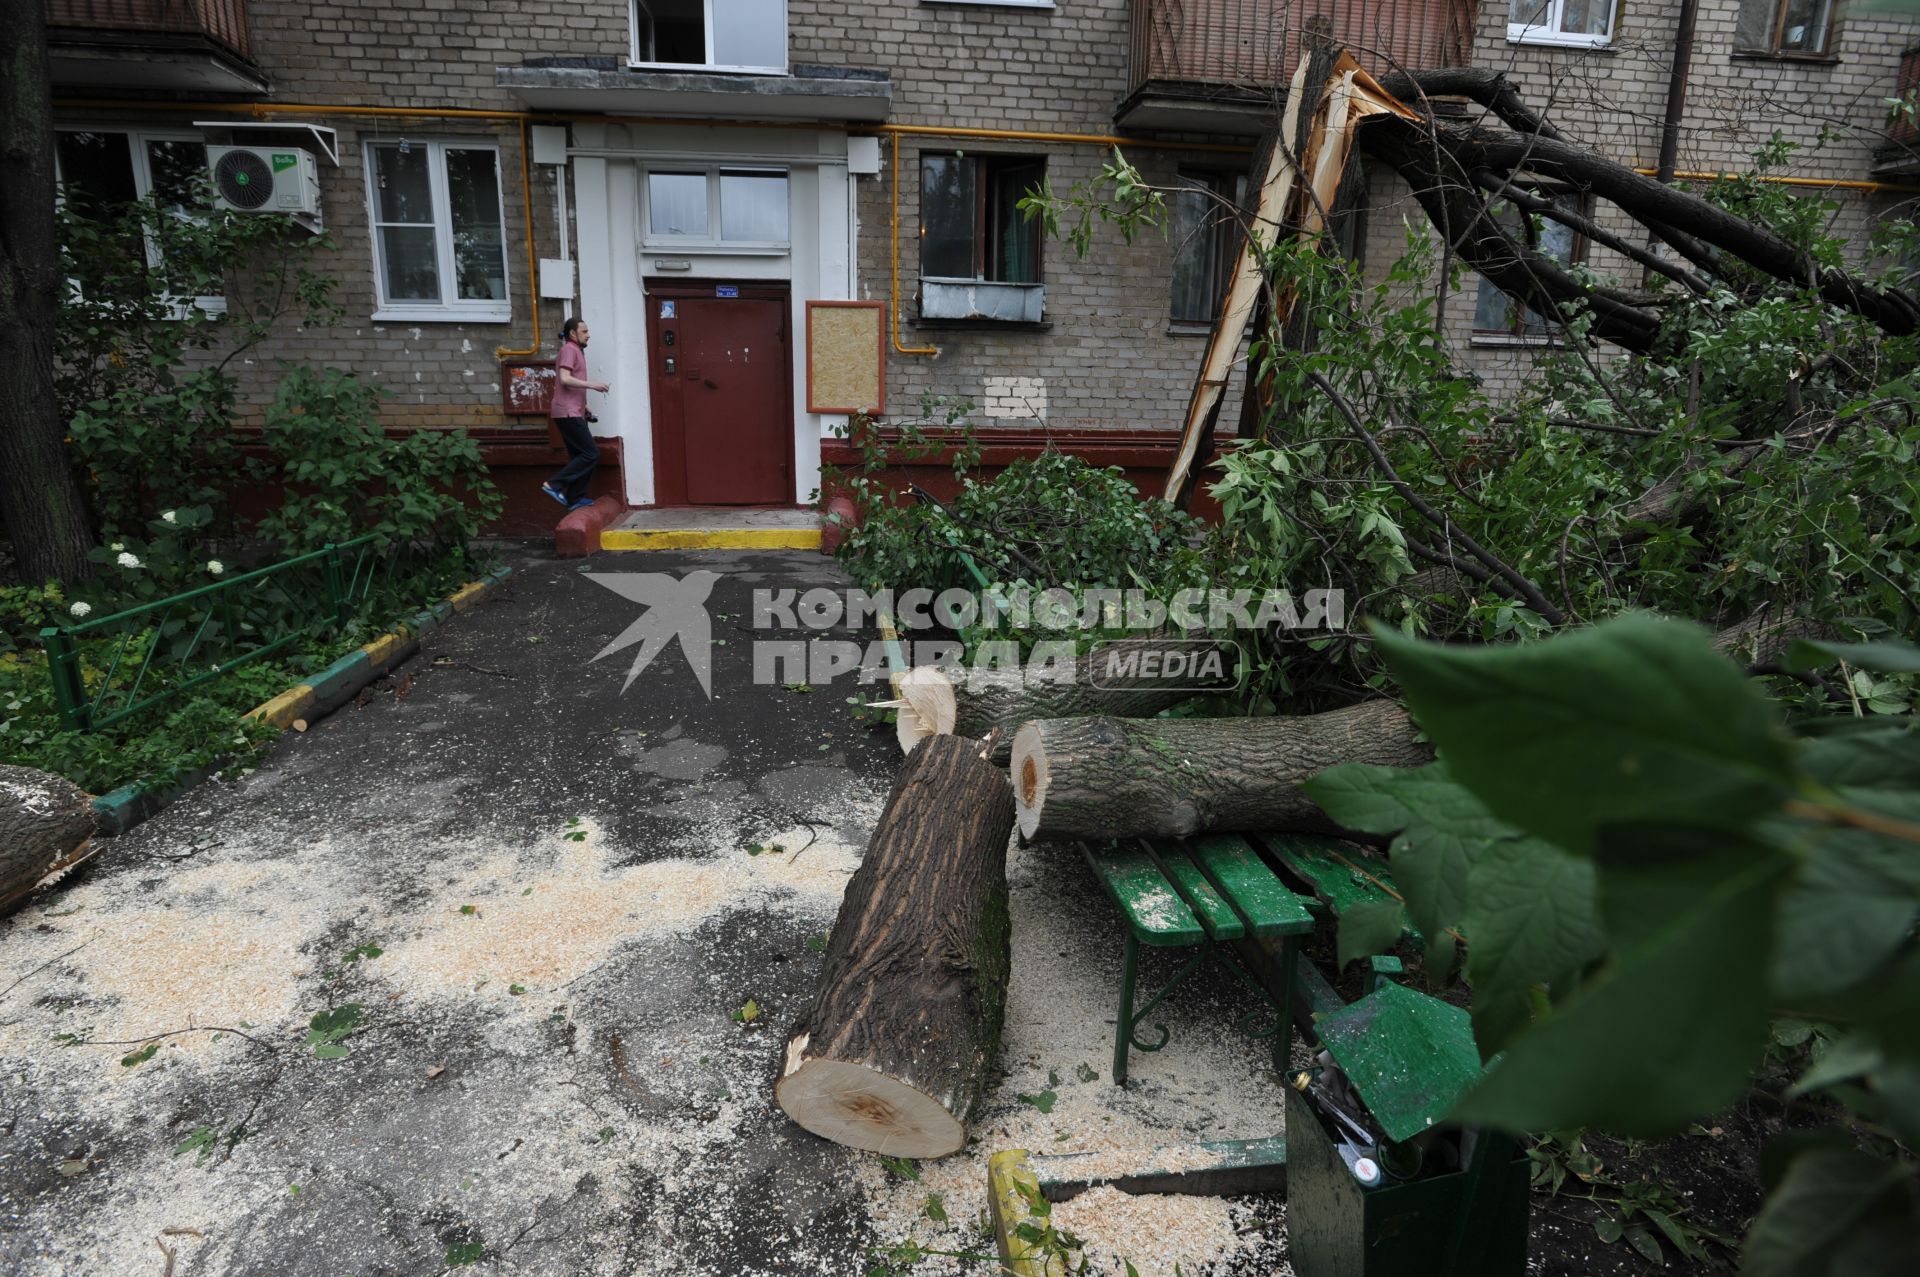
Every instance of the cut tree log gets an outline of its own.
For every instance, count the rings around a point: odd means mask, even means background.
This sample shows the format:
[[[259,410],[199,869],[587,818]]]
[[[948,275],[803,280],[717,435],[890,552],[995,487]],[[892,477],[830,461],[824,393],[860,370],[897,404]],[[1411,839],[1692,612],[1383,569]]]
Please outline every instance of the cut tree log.
[[[1016,669],[970,669],[957,681],[935,667],[916,667],[897,687],[898,736],[904,752],[929,735],[950,734],[994,741],[993,760],[1007,762],[1013,735],[1026,720],[1076,717],[1093,713],[1122,718],[1151,717],[1196,695],[1196,657],[1216,651],[1225,678],[1205,680],[1230,689],[1237,674],[1238,654],[1234,648],[1169,637],[1139,637],[1102,643],[1077,657],[1072,666],[1049,666],[1032,674]]]
[[[1432,748],[1419,741],[1408,715],[1393,701],[1375,700],[1311,716],[1237,719],[1129,720],[1105,717],[1031,721],[1014,736],[1011,767],[1019,828],[1023,839],[1184,836],[1212,829],[1341,832],[1304,793],[1302,783],[1328,767],[1353,762],[1402,767],[1420,766],[1433,760]]]
[[[42,881],[77,862],[95,828],[95,812],[87,795],[64,778],[24,767],[0,764],[0,910],[25,896]]]
[[[982,757],[982,743],[953,735],[929,737],[907,757],[860,867],[850,880],[829,940],[816,998],[790,1036],[774,1095],[779,1106],[803,1128],[839,1144],[899,1157],[939,1158],[964,1148],[967,1121],[988,1086],[1003,1023],[1011,954],[1004,856],[1015,816],[1005,774]]]

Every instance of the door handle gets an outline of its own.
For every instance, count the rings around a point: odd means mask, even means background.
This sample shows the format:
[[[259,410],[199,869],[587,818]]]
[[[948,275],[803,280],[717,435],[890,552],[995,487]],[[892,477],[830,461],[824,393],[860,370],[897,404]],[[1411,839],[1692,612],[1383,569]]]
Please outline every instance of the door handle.
[[[717,384],[709,378],[703,378],[704,385],[708,388],[718,389]]]

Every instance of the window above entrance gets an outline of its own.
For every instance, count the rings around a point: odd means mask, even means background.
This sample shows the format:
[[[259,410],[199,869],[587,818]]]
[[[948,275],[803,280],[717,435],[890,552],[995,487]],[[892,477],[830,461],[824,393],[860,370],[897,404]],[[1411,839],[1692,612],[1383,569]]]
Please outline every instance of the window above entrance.
[[[643,221],[645,246],[650,248],[695,249],[708,247],[725,252],[785,251],[790,243],[788,175],[784,170],[722,167],[699,168],[652,167],[645,171]]]
[[[786,0],[631,0],[632,64],[637,67],[676,68],[764,73],[787,72],[787,25]]]

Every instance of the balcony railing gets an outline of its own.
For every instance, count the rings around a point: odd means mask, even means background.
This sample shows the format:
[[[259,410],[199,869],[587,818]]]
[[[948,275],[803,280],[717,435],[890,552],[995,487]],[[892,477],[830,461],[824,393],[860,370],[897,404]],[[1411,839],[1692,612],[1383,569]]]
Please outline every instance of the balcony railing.
[[[1294,70],[1304,33],[1323,32],[1353,52],[1362,65],[1378,76],[1398,68],[1425,69],[1466,64],[1473,33],[1473,0],[1131,0],[1131,91],[1156,83],[1262,88],[1286,84]]]
[[[105,32],[203,36],[251,62],[248,16],[245,0],[49,0],[48,27]]]

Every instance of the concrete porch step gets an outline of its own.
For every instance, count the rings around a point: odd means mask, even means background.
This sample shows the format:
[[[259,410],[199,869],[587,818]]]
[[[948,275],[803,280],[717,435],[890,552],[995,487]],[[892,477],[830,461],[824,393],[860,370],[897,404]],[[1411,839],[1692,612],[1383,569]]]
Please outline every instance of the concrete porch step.
[[[629,511],[620,520],[600,533],[600,549],[610,551],[717,549],[819,549],[822,541],[819,514],[810,508],[705,508],[642,508]]]

